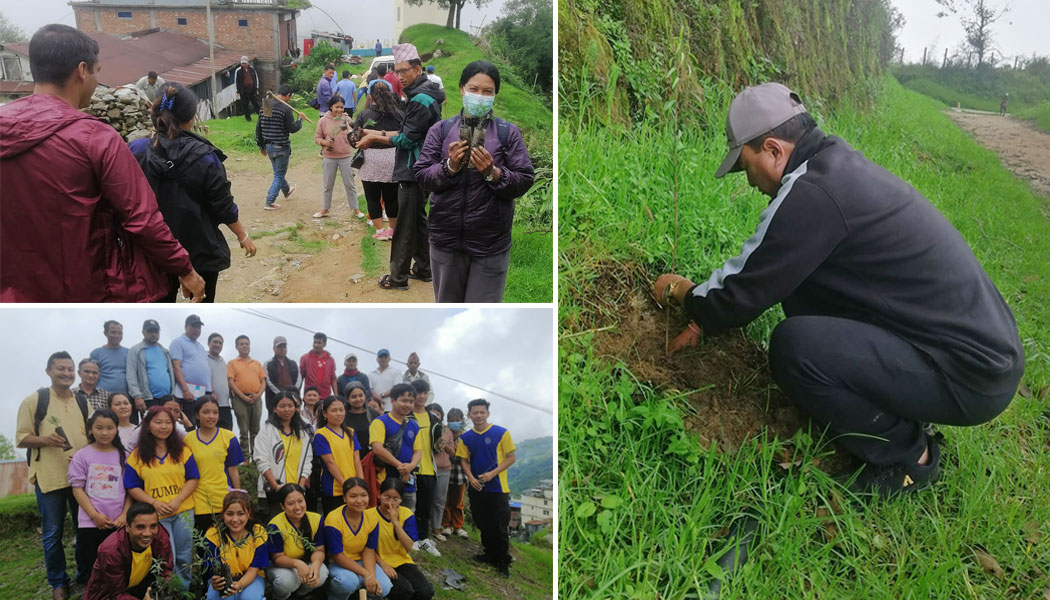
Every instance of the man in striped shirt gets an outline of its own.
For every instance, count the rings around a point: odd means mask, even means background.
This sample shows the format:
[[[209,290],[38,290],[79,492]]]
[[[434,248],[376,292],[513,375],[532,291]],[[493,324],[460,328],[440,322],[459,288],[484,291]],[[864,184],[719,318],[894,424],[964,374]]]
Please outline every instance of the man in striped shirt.
[[[262,155],[269,157],[273,168],[274,176],[265,201],[265,210],[277,210],[281,206],[275,202],[279,190],[287,199],[296,189],[285,178],[291,154],[290,135],[301,130],[303,113],[295,111],[300,117],[293,121],[292,109],[268,96],[265,101],[256,126],[256,141]],[[292,90],[289,85],[283,84],[277,89],[276,98],[286,103],[290,100]]]

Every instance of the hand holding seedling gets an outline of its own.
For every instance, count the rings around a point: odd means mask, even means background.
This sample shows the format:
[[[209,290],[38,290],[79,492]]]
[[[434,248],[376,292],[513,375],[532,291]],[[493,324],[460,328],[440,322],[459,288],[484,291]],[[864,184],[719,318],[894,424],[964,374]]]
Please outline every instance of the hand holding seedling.
[[[486,176],[492,174],[494,170],[492,155],[482,146],[477,146],[471,149],[471,163],[478,172]]]
[[[449,149],[449,170],[458,173],[461,169],[464,156],[468,147],[468,142],[464,140],[460,140],[450,144]]]
[[[42,436],[41,438],[43,446],[60,447],[65,447],[66,443],[65,438],[60,435],[56,433],[52,433],[47,436]]]
[[[683,305],[686,293],[695,285],[691,280],[680,275],[669,273],[659,276],[654,284],[653,291],[654,298],[662,305],[672,304]]]

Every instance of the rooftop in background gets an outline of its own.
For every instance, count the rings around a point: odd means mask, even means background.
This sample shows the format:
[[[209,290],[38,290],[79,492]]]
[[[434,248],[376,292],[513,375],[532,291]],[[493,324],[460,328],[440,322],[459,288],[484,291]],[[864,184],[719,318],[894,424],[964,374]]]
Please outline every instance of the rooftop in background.
[[[136,82],[150,71],[156,71],[165,81],[191,85],[210,77],[208,50],[207,44],[190,36],[164,31],[150,30],[139,35],[119,36],[98,32],[84,32],[99,44],[102,67],[98,79],[101,84],[113,87]],[[217,45],[215,55],[216,74],[238,64],[242,53],[221,49]],[[10,43],[2,46],[24,55],[28,56],[28,43]]]

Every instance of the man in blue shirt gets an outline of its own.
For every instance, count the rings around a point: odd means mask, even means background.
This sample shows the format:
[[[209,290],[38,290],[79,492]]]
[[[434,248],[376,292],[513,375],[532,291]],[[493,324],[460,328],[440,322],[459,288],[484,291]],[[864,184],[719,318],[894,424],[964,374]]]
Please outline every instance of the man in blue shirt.
[[[143,325],[143,341],[131,348],[128,353],[126,370],[127,376],[128,393],[132,397],[135,408],[140,411],[144,411],[149,407],[162,404],[160,397],[171,394],[175,386],[175,381],[169,353],[159,342],[160,329],[159,322],[148,318]]]
[[[377,41],[375,45],[375,54],[377,57],[382,55],[382,46],[381,42],[377,38]]]
[[[329,63],[325,68],[322,76],[319,80],[316,88],[316,92],[318,104],[318,109],[321,116],[328,112],[331,98],[333,94],[332,85],[335,73],[335,68],[333,64]]]
[[[354,99],[356,92],[356,84],[350,78],[350,71],[344,70],[342,73],[342,78],[334,87],[334,91],[344,99],[345,105],[345,112],[350,115],[353,115],[356,104]]]
[[[122,324],[114,320],[104,322],[104,331],[107,341],[105,345],[95,349],[90,354],[90,358],[95,360],[98,364],[100,375],[98,387],[111,393],[128,393],[127,384],[126,369],[128,348],[121,346],[123,335],[123,329]],[[132,418],[133,422],[137,424],[138,420],[138,413],[133,411]]]
[[[188,416],[192,423],[196,424],[195,402],[212,391],[211,380],[211,370],[207,357],[207,353],[198,340],[201,334],[202,322],[198,315],[190,315],[185,322],[185,333],[171,342],[170,354],[173,373],[176,384],[175,396],[180,399],[183,412]]]

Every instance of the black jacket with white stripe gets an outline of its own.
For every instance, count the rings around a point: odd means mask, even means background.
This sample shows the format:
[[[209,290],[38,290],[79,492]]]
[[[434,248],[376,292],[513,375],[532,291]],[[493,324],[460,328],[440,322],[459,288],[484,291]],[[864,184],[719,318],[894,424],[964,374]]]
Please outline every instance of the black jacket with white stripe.
[[[685,297],[688,314],[709,333],[744,325],[778,302],[787,316],[824,315],[864,321],[891,331],[930,356],[945,374],[975,391],[990,394],[1014,390],[1024,368],[1024,354],[1013,314],[959,232],[927,199],[907,183],[869,160],[842,140],[814,128],[799,141],[787,165],[780,190],[761,215],[756,231],[745,243],[742,252],[713,273],[708,280],[693,287]]]

